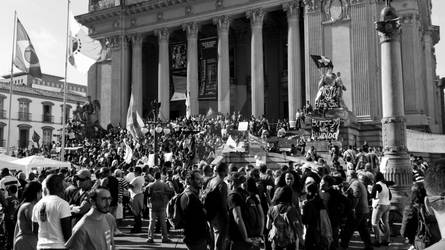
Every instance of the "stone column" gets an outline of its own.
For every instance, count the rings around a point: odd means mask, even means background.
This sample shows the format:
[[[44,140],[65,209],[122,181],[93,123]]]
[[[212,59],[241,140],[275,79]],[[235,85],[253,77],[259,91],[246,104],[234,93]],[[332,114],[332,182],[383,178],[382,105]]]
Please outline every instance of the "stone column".
[[[163,121],[168,121],[170,117],[170,88],[169,55],[169,32],[167,28],[162,28],[164,29],[157,30],[157,32],[159,43],[159,53],[158,76],[158,100],[161,104],[159,111],[159,118]]]
[[[251,41],[251,89],[252,111],[252,115],[256,117],[261,117],[264,113],[264,77],[263,54],[263,37],[262,30],[264,15],[263,9],[255,9],[247,13],[247,17],[251,20],[251,34],[252,32]]]
[[[187,92],[186,92],[189,103],[189,107],[186,107],[186,116],[188,117],[199,114],[198,88],[198,45],[197,41],[199,28],[197,23],[193,22],[194,23],[185,24],[183,27],[187,34]]]
[[[101,125],[107,125],[110,123],[114,125],[118,124],[122,118],[120,118],[122,111],[122,101],[121,90],[123,82],[122,65],[122,40],[123,40],[121,36],[114,36],[109,38],[109,45],[108,45],[111,49],[111,80],[109,83],[104,79],[102,79],[101,94]],[[106,114],[102,114],[103,111]]]
[[[131,85],[130,78],[131,74],[130,70],[130,46],[129,41],[127,37],[124,37],[122,41],[123,42],[122,61],[122,79],[121,96],[122,102],[121,107],[122,105],[120,122],[122,126],[126,126],[126,119],[130,97],[130,93]]]
[[[434,85],[434,81],[435,73],[433,69],[434,68],[433,64],[434,62],[432,57],[433,53],[433,43],[432,34],[433,32],[431,28],[425,29],[424,38],[424,44],[425,64],[424,69],[425,67],[425,75],[426,85],[425,83],[426,90],[427,100],[426,99],[427,105],[427,112],[426,112],[429,117],[429,125],[433,133],[439,133],[439,131],[435,131],[435,124],[436,120],[435,113],[435,102]]]
[[[288,28],[288,97],[288,116],[289,122],[295,124],[297,110],[301,108],[302,102],[302,88],[301,65],[300,40],[299,15],[300,2],[289,2],[283,6],[285,11],[287,12]]]
[[[142,48],[142,44],[144,36],[141,34],[136,34],[131,36],[132,46],[132,80],[131,93],[134,98],[134,104],[137,112],[142,116],[142,107],[143,97],[142,92],[143,94],[142,87],[142,55],[143,57]]]
[[[402,66],[400,40],[400,22],[397,18],[395,9],[390,7],[388,3],[381,13],[380,21],[376,23],[376,28],[380,35],[381,51],[381,65],[383,118],[382,121],[382,141],[384,154],[380,166],[380,170],[384,175],[386,179],[396,183],[392,188],[393,197],[392,202],[401,212],[404,207],[408,199],[412,182],[412,175],[409,158],[406,145],[406,130],[404,107],[402,75]]]
[[[227,16],[223,16],[214,18],[213,22],[217,25],[218,31],[218,81],[218,112],[225,114],[230,113],[230,76],[229,53],[229,36],[230,18]]]

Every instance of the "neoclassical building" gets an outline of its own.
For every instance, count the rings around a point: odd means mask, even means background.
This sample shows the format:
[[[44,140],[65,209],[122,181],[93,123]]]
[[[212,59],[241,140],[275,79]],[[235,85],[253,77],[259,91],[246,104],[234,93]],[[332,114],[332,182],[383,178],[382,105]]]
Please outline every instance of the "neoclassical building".
[[[311,58],[310,54],[325,55],[333,60],[335,72],[340,72],[346,90],[343,95],[345,103],[357,119],[347,128],[349,141],[359,143],[365,140],[379,142],[382,114],[379,38],[375,26],[380,11],[385,5],[385,1],[379,0],[125,0],[90,0],[89,12],[76,18],[90,29],[91,36],[101,41],[109,50],[107,60],[97,63],[90,69],[88,79],[88,94],[101,101],[101,125],[125,123],[129,99],[132,92],[138,110],[145,118],[151,115],[152,101],[156,99],[161,103],[160,115],[164,120],[186,114],[185,100],[188,95],[191,114],[205,113],[211,108],[223,113],[238,111],[245,115],[265,116],[272,120],[283,119],[295,120],[295,114],[308,99],[312,104],[317,93],[320,74]],[[442,134],[443,98],[443,89],[436,75],[436,64],[434,45],[439,42],[439,27],[431,24],[431,0],[393,0],[392,4],[401,16],[402,28],[401,42],[402,46],[405,110],[408,127]]]

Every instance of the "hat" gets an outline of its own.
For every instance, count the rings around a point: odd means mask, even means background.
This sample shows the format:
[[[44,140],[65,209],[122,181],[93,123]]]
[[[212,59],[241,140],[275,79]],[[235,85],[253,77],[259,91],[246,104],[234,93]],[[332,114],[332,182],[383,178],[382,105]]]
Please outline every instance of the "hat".
[[[78,178],[82,179],[91,178],[91,172],[87,169],[82,169],[78,171],[76,175]]]

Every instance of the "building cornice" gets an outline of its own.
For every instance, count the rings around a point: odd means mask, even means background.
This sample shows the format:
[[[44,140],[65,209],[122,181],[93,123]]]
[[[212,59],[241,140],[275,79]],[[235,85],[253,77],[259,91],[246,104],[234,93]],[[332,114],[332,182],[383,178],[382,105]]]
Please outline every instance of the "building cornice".
[[[133,5],[127,6],[126,9],[139,8],[143,8],[143,12],[137,12],[138,16],[131,16],[134,24],[132,26],[130,21],[125,27],[125,34],[129,35],[137,33],[150,33],[163,28],[175,28],[180,29],[184,23],[198,22],[196,23],[212,22],[213,18],[219,16],[240,17],[245,16],[245,13],[252,10],[261,8],[266,11],[282,9],[283,4],[289,3],[289,0],[267,0],[246,1],[238,3],[233,1],[231,5],[224,1],[223,5],[219,7],[215,5],[212,9],[208,9],[198,12],[198,10],[193,8],[193,3],[200,3],[204,1],[192,0],[180,2],[184,5],[178,3],[171,2],[167,5],[163,4],[152,7],[153,1],[143,2]],[[97,18],[93,17],[96,15],[104,16],[101,11],[94,11],[77,17],[79,21],[90,28],[94,26]],[[105,38],[122,34],[122,29],[111,29],[98,31],[96,28],[95,33],[90,35],[96,39]],[[164,14],[168,11],[177,12],[181,8],[183,9],[182,14],[173,16]],[[109,14],[110,17],[106,21],[111,23],[115,22],[116,18]],[[122,9],[117,10],[118,7],[112,7],[119,16]],[[157,18],[160,12],[164,12],[162,18]],[[154,18],[147,19],[148,14],[154,16]],[[187,12],[186,9],[188,7],[194,11]],[[136,13],[136,11],[132,11],[131,14]],[[128,9],[124,12],[128,14]],[[130,18],[128,15],[124,18]],[[162,10],[157,7],[163,8]]]

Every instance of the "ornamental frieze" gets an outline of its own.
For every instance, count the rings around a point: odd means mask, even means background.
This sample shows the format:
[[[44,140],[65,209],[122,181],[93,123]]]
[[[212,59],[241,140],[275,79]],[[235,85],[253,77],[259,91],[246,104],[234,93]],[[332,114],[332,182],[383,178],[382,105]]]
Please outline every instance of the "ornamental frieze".
[[[322,4],[322,8],[323,22],[327,22],[332,23],[346,19],[350,19],[350,8],[351,4],[349,0],[324,0]],[[355,0],[356,3],[359,0]]]

